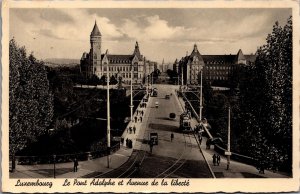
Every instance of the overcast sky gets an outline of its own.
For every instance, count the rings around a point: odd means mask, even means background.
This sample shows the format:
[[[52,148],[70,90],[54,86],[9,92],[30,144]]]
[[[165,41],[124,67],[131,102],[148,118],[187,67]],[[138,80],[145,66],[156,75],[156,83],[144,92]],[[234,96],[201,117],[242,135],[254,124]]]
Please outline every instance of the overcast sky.
[[[156,61],[160,63],[164,57],[165,62],[174,62],[176,58],[180,58],[191,52],[195,43],[196,43],[201,54],[236,54],[241,47],[244,54],[255,53],[257,47],[264,44],[267,34],[272,31],[272,27],[275,21],[279,21],[280,25],[284,25],[287,19],[291,14],[291,9],[173,9],[79,9],[22,9],[10,9],[10,38],[14,37],[20,46],[25,46],[29,52],[33,51],[35,56],[39,59],[52,58],[65,58],[80,59],[83,52],[88,52],[90,48],[89,37],[92,30],[96,19],[99,28],[102,34],[102,54],[107,48],[111,54],[130,54],[134,51],[135,40],[139,42],[141,53],[148,59]]]

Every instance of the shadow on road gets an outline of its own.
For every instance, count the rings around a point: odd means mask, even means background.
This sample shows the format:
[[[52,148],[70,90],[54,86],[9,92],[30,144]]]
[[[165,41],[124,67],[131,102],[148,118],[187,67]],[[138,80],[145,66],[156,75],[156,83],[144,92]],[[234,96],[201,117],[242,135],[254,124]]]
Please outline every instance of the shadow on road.
[[[173,121],[177,121],[175,119],[171,119],[168,117],[156,117],[156,119],[164,120]]]
[[[46,177],[53,177],[53,169],[40,169],[36,170],[29,170],[35,173],[41,174],[42,175]],[[73,168],[56,168],[55,172],[56,176],[71,172],[73,172]]]
[[[149,128],[162,131],[168,131],[173,132],[179,129],[177,128],[179,127],[175,126],[162,124],[150,123],[148,126]]]

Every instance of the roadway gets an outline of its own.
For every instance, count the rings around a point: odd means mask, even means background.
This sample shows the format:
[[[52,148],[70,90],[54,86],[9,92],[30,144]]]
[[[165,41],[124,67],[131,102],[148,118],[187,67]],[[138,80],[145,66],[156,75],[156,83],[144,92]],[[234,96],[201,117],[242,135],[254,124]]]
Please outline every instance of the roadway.
[[[102,176],[104,177],[123,177],[160,178],[208,178],[212,177],[208,167],[201,153],[195,138],[193,134],[183,134],[179,132],[179,119],[182,109],[180,104],[175,94],[175,86],[165,85],[158,85],[154,86],[158,89],[158,96],[150,98],[141,128],[140,132],[137,136],[132,155],[126,163],[118,169]],[[150,132],[154,132],[158,133],[158,144],[153,147],[152,153],[150,153],[150,148],[147,142]],[[176,119],[169,119],[169,114],[172,112],[176,114]],[[123,173],[118,172],[122,169],[130,169],[129,172]],[[165,99],[166,94],[172,94],[170,99]],[[137,163],[140,165],[137,171],[134,167]],[[171,135],[172,131],[174,135],[173,141],[171,143]],[[155,102],[159,102],[159,107],[155,108]]]

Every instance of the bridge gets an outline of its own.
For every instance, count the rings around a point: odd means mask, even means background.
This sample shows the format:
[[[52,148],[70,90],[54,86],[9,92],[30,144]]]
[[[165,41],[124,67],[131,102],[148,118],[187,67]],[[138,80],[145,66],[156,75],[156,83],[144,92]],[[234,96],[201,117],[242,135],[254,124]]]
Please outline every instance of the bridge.
[[[79,168],[78,172],[72,172],[73,162],[56,164],[56,178],[72,178],[76,177],[89,178],[189,178],[220,178],[224,177],[233,178],[241,178],[250,177],[254,178],[263,177],[275,177],[282,178],[287,176],[277,173],[266,171],[264,175],[258,174],[256,167],[237,160],[231,161],[231,168],[226,170],[227,163],[224,154],[224,150],[215,146],[220,151],[221,159],[220,165],[214,166],[212,162],[212,158],[213,154],[217,153],[213,148],[208,150],[205,144],[208,138],[204,137],[202,143],[194,133],[187,134],[179,131],[179,118],[182,113],[188,106],[191,111],[193,116],[191,124],[193,128],[200,123],[199,117],[184,93],[181,93],[180,97],[177,96],[178,86],[157,84],[152,87],[157,87],[158,93],[157,97],[150,97],[145,101],[141,101],[139,106],[133,114],[133,120],[129,122],[120,139],[120,148],[110,155],[109,160],[111,166],[107,169],[107,156],[85,161],[79,161]],[[45,164],[43,165],[18,165],[15,173],[10,174],[11,178],[25,177],[27,176],[39,178],[53,176],[51,172],[52,165]],[[157,133],[158,143],[151,148],[149,145],[149,133]],[[204,124],[204,127],[209,138],[213,138]],[[169,117],[170,113],[175,113],[175,119]],[[45,176],[44,169],[50,172]],[[145,90],[138,90],[135,92],[145,92]],[[170,95],[168,100],[165,95]],[[174,139],[170,138],[173,133]]]

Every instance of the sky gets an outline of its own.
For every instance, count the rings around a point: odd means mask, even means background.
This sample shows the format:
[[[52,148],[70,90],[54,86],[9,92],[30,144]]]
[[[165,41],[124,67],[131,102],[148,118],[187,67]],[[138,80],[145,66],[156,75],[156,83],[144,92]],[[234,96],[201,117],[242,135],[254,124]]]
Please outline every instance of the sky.
[[[180,58],[191,53],[194,44],[197,44],[199,52],[204,55],[211,55],[236,54],[240,48],[244,54],[248,54],[255,53],[258,47],[265,44],[267,35],[272,32],[272,27],[277,20],[283,27],[291,13],[291,9],[281,9],[277,8],[269,9],[257,9],[241,8],[237,9],[229,8],[220,8],[216,9],[208,8],[190,8],[186,9],[180,8],[171,8],[149,9],[145,8],[135,9],[124,8],[124,9],[111,8],[93,9],[69,9],[61,8],[35,9],[15,8],[10,10],[10,39],[14,37],[19,46],[25,46],[28,52],[33,52],[38,59],[55,58],[61,58],[80,59],[83,52],[89,52],[90,46],[90,34],[96,21],[102,36],[102,54],[108,49],[109,54],[132,54],[134,49],[135,42],[138,41],[141,52],[147,59],[161,63],[164,58],[164,63],[173,63],[176,58]]]

